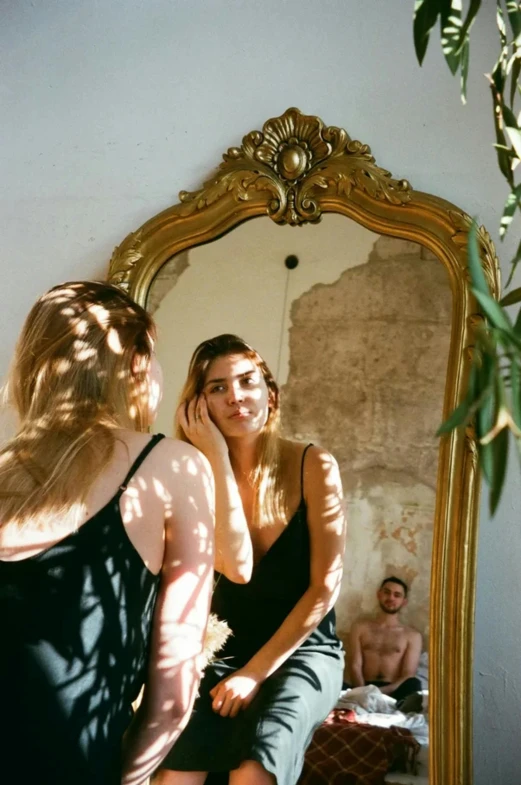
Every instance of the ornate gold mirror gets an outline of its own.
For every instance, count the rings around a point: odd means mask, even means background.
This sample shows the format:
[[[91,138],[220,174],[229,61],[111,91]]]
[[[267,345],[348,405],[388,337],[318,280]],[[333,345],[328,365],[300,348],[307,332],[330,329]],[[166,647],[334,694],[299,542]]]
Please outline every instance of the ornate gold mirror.
[[[463,397],[479,310],[468,289],[466,248],[471,219],[458,208],[442,199],[417,191],[377,165],[368,146],[351,139],[346,132],[292,108],[245,137],[241,146],[229,149],[215,174],[195,193],[180,193],[180,202],[156,216],[125,238],[113,253],[108,278],[129,291],[136,300],[153,311],[159,327],[158,354],[164,369],[166,386],[157,428],[171,434],[177,399],[193,348],[202,340],[224,331],[239,334],[263,354],[282,387],[282,418],[287,436],[322,444],[337,457],[342,471],[349,519],[344,581],[337,608],[339,634],[347,642],[348,629],[357,616],[372,611],[377,584],[390,573],[407,580],[411,590],[405,621],[422,632],[428,692],[428,739],[415,776],[387,774],[387,782],[459,785],[472,782],[472,648],[478,502],[478,478],[472,432],[456,432],[438,441],[435,429]],[[482,227],[479,236],[483,266],[495,294],[499,289],[498,261],[488,234]]]

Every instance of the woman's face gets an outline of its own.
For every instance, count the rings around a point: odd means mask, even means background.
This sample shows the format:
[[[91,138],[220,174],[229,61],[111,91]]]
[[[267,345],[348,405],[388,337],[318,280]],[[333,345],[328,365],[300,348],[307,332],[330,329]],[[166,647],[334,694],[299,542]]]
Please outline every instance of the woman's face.
[[[225,437],[235,437],[261,432],[268,419],[270,398],[268,388],[261,371],[253,361],[241,354],[234,354],[216,358],[210,365],[206,375],[204,393],[211,418]]]

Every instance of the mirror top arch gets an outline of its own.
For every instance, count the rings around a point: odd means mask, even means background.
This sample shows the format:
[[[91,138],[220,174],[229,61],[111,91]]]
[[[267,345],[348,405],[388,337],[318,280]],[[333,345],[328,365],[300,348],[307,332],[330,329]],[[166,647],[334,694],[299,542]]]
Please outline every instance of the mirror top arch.
[[[437,255],[448,269],[453,289],[461,293],[466,284],[466,245],[472,219],[458,207],[438,197],[415,190],[407,180],[393,178],[391,173],[377,164],[369,146],[351,138],[343,128],[327,125],[318,117],[304,114],[295,108],[290,108],[280,116],[267,120],[261,131],[253,131],[245,135],[240,146],[229,148],[217,169],[196,192],[180,191],[178,203],[159,213],[129,235],[115,249],[110,262],[108,278],[128,291],[140,304],[145,305],[149,288],[157,272],[168,259],[181,251],[216,239],[242,222],[266,214],[276,223],[294,226],[318,222],[326,212],[341,213],[373,231],[420,243]],[[499,268],[493,243],[484,227],[479,228],[479,237],[483,266],[493,293],[499,294]]]

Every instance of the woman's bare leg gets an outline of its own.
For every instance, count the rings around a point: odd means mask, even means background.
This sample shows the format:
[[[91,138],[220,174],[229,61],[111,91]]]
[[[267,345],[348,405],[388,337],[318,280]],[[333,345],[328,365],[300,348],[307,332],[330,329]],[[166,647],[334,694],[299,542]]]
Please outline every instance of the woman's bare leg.
[[[195,771],[190,772],[180,771],[174,771],[166,769],[159,769],[152,779],[151,785],[203,785],[209,773],[205,772]]]
[[[241,764],[239,768],[231,771],[229,777],[229,785],[276,785],[276,778],[265,769],[261,764],[256,761],[250,760],[246,760]]]

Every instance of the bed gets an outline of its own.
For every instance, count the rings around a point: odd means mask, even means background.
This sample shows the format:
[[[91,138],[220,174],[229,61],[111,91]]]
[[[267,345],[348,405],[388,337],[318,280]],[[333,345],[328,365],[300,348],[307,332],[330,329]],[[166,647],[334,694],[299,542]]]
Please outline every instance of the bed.
[[[304,768],[298,785],[428,785],[428,693],[425,689],[421,695],[423,705],[421,711],[404,713],[396,710],[394,701],[381,693],[376,687],[365,687],[343,692],[336,707],[317,730],[306,753]]]

